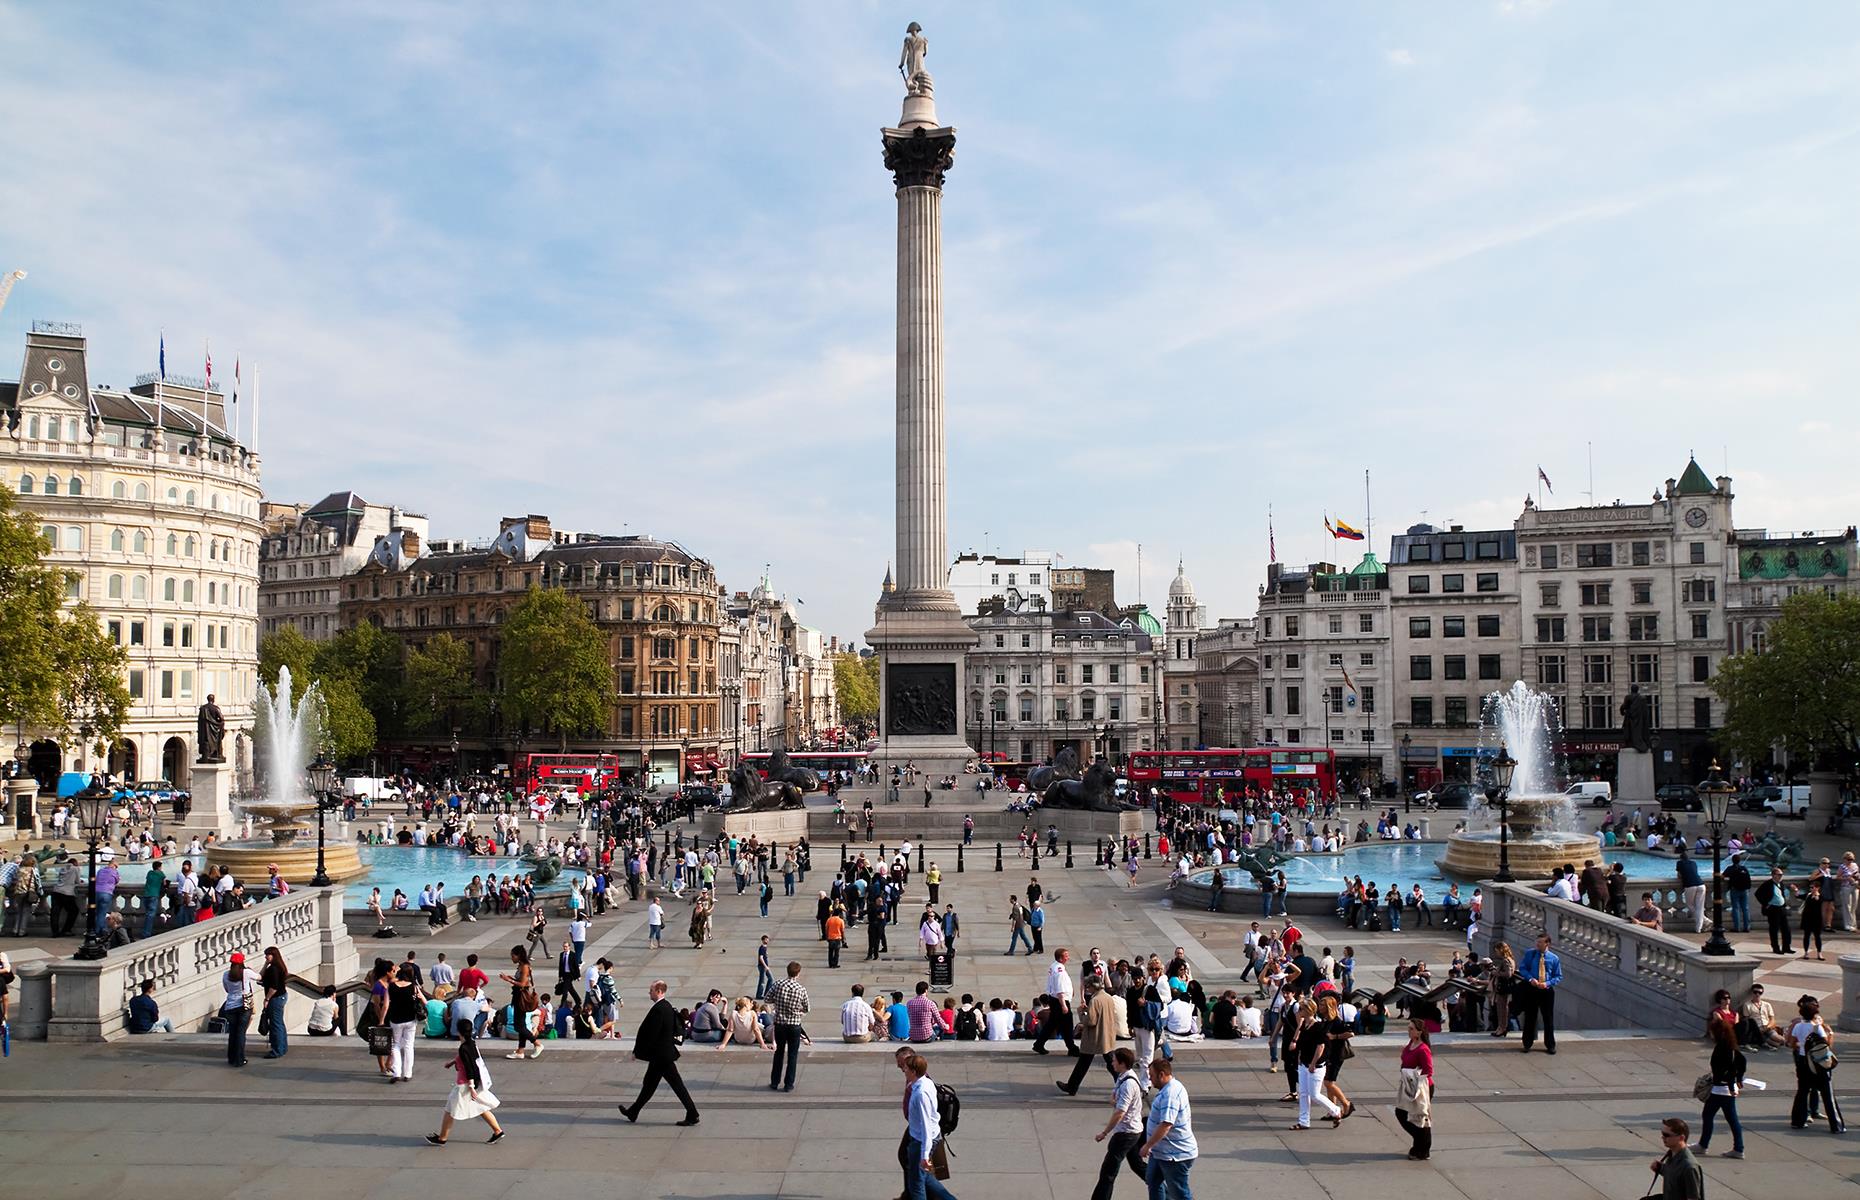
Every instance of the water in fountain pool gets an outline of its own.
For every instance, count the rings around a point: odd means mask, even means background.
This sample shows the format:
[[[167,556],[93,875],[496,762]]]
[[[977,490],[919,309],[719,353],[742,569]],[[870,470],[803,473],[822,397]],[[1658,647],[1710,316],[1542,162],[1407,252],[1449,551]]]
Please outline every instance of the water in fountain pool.
[[[472,876],[524,874],[530,869],[522,860],[497,857],[470,857],[453,848],[386,845],[363,845],[356,848],[367,873],[346,885],[345,908],[365,910],[371,887],[380,887],[385,907],[397,887],[416,901],[421,888],[443,880],[447,897],[461,897]],[[146,873],[146,864],[121,862],[119,890],[125,895],[139,893]],[[570,872],[566,872],[548,887],[540,889],[543,893],[565,890]],[[241,880],[250,889],[262,889],[266,880],[262,877]],[[178,860],[164,860],[164,870],[171,875],[178,869]],[[204,861],[198,857],[193,860],[198,871],[204,867]]]
[[[1362,876],[1365,882],[1385,886],[1392,882],[1405,889],[1420,882],[1431,899],[1444,892],[1447,881],[1436,864],[1444,848],[1437,842],[1393,842],[1349,847],[1341,853],[1297,856],[1282,865],[1290,889],[1295,892],[1334,892],[1340,889],[1345,877]],[[1674,874],[1673,857],[1636,850],[1606,848],[1599,852],[1606,863],[1623,862],[1631,879],[1651,878],[1670,879]],[[1250,889],[1254,886],[1251,874],[1242,868],[1224,867],[1229,887]],[[1462,893],[1470,895],[1470,885],[1462,883]]]

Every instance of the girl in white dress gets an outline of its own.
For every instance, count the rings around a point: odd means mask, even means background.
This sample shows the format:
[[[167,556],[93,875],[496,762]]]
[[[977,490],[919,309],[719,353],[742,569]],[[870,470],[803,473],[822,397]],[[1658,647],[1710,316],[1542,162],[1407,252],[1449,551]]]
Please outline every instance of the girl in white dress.
[[[446,1144],[455,1121],[482,1118],[493,1131],[486,1144],[496,1143],[506,1135],[492,1112],[501,1104],[491,1091],[491,1080],[488,1066],[479,1051],[471,1020],[459,1020],[456,1027],[459,1045],[457,1055],[449,1064],[456,1069],[456,1083],[446,1102],[439,1131],[426,1137],[428,1143],[437,1146]]]

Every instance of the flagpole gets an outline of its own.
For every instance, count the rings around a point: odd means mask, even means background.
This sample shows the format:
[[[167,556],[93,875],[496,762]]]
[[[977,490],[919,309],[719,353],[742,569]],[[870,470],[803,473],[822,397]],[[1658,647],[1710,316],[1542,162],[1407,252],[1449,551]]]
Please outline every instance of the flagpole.
[[[255,361],[254,372],[254,380],[251,399],[251,418],[252,444],[250,448],[255,455],[258,451],[258,438],[259,382],[260,370],[259,366]]]
[[[1373,538],[1373,518],[1370,500],[1370,471],[1365,468],[1365,513],[1366,517],[1365,538],[1368,544],[1367,549],[1369,553],[1373,554],[1375,544]]]
[[[156,384],[156,393],[157,409],[154,436],[151,440],[151,449],[158,449],[163,438],[163,426],[164,420],[162,387],[165,380],[165,329],[159,334],[158,376]]]

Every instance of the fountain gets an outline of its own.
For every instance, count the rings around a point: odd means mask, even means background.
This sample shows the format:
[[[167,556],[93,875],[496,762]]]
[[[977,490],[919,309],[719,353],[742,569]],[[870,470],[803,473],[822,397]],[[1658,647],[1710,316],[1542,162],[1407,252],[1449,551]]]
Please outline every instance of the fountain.
[[[306,769],[315,743],[328,717],[319,685],[313,682],[293,704],[291,674],[288,666],[280,669],[277,685],[272,690],[260,685],[256,699],[258,752],[268,793],[264,799],[239,802],[246,815],[265,824],[264,837],[215,843],[208,851],[208,865],[221,865],[249,887],[264,883],[269,865],[275,864],[283,877],[293,883],[308,883],[316,871],[315,812],[318,800],[305,789]],[[339,837],[325,840],[326,872],[336,883],[359,876],[365,871],[353,842]]]
[[[1555,788],[1552,736],[1553,707],[1549,699],[1518,680],[1510,689],[1487,696],[1481,729],[1495,733],[1516,764],[1507,800],[1508,858],[1512,873],[1520,879],[1548,878],[1555,867],[1602,859],[1600,839],[1576,828],[1574,804]],[[1500,843],[1495,812],[1492,828],[1453,834],[1449,838],[1446,856],[1437,864],[1444,875],[1465,880],[1490,879],[1498,870]]]

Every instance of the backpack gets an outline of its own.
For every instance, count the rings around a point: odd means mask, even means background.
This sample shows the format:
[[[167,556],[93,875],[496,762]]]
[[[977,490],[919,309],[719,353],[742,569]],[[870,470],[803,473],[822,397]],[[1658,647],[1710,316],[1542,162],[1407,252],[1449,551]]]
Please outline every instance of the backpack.
[[[954,1024],[955,1037],[964,1042],[978,1040],[980,1036],[980,1020],[977,1010],[972,1007],[958,1012]]]
[[[949,1085],[938,1083],[935,1087],[939,1127],[942,1136],[946,1138],[955,1131],[959,1123],[961,1103],[958,1095]]]
[[[1804,1042],[1804,1056],[1815,1070],[1825,1073],[1831,1071],[1839,1062],[1834,1054],[1828,1041],[1821,1033],[1817,1032],[1810,1035]]]

